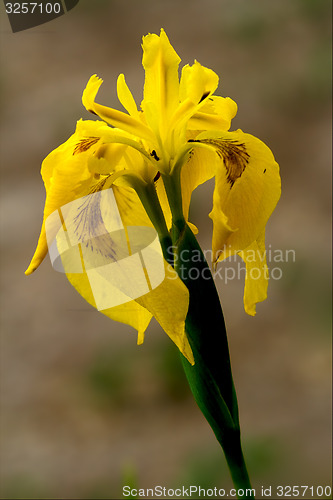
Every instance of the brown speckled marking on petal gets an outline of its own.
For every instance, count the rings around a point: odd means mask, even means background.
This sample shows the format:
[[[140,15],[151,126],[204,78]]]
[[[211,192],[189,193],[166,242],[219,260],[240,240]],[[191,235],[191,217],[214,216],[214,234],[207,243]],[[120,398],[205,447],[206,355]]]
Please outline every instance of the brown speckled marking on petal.
[[[73,151],[73,155],[81,153],[87,151],[88,149],[99,141],[99,138],[95,137],[88,137],[90,138],[81,139],[76,145]]]
[[[237,179],[239,179],[243,173],[249,161],[250,156],[247,151],[244,143],[240,143],[234,140],[222,139],[205,139],[200,142],[212,145],[216,148],[216,151],[220,158],[223,159],[226,168],[227,174],[227,180],[232,187]]]

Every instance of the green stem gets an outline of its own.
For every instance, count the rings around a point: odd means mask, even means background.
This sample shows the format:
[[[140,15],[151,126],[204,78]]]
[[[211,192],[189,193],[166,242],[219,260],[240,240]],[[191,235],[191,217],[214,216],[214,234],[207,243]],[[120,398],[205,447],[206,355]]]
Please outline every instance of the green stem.
[[[176,249],[174,261],[174,266],[178,274],[189,290],[190,298],[189,307],[186,322],[186,331],[194,355],[195,363],[193,367],[182,355],[182,363],[195,400],[212,428],[224,452],[235,488],[244,492],[239,492],[238,498],[254,498],[241,447],[240,431],[237,399],[232,374],[226,330],[221,306],[213,278],[200,246],[184,219],[181,204],[180,171],[175,171],[171,176],[163,178],[173,218],[171,234],[173,244]]]
[[[238,498],[254,498],[254,491],[252,488],[246,466],[242,450],[240,436],[240,432],[238,432],[229,443],[225,439],[222,444],[224,452],[228,465],[234,485],[238,493]]]

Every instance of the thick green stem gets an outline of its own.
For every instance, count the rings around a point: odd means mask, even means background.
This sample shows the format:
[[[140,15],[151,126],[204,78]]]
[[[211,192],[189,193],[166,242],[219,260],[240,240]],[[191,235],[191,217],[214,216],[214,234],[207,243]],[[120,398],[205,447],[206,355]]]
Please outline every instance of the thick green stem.
[[[237,494],[238,498],[254,498],[254,491],[251,485],[246,466],[242,450],[240,436],[240,431],[230,439],[230,443],[228,443],[228,439],[225,439],[221,442],[231,475]]]

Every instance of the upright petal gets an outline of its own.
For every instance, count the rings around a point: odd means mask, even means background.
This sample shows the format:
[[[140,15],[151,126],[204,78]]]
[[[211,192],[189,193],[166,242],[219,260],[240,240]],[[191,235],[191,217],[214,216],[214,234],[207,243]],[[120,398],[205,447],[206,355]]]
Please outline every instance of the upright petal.
[[[180,101],[184,101],[188,99],[195,104],[203,103],[207,98],[214,93],[218,86],[219,79],[216,73],[212,70],[201,65],[199,62],[196,61],[192,66],[188,65],[183,67],[180,82],[180,89],[179,93]]]
[[[180,103],[171,118],[170,125],[170,129],[175,131],[175,137],[182,133],[182,129],[187,128],[192,130],[196,127],[187,125],[192,116],[197,114],[206,105],[207,101],[216,89],[218,85],[218,76],[211,70],[202,66],[197,61],[191,66],[187,65],[183,68],[180,83],[179,97]],[[226,123],[222,116],[222,122],[220,117],[215,117],[215,123],[217,118],[220,124],[220,129],[225,129]],[[207,126],[197,128],[197,130],[207,130]]]
[[[117,80],[117,92],[119,100],[129,114],[139,120],[139,112],[133,96],[131,92],[126,83],[124,75],[120,74]]]
[[[231,121],[235,116],[237,112],[237,104],[229,97],[224,98],[219,96],[213,96],[208,98],[198,112],[195,113],[190,119],[187,125],[187,130],[211,130],[228,131],[231,125]]]
[[[142,105],[145,115],[147,106],[153,107],[158,116],[159,128],[162,136],[165,128],[170,117],[178,105],[179,101],[179,86],[178,67],[181,60],[170,43],[164,30],[162,29],[160,35],[152,34],[143,37],[143,66],[145,70],[144,99]],[[153,113],[149,113],[146,117],[149,124],[153,129],[155,124],[149,123],[149,117]]]

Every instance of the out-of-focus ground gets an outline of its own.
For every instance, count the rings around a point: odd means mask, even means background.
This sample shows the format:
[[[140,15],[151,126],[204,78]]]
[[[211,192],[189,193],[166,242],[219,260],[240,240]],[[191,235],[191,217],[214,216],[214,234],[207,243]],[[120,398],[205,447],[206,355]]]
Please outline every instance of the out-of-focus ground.
[[[331,247],[331,86],[330,75],[331,3],[327,0],[239,0],[125,1],[82,0],[70,13],[38,28],[12,34],[1,2],[1,68],[0,91],[1,117],[1,457],[1,498],[54,498],[75,499],[120,498],[122,485],[129,483],[144,487],[160,485],[170,488],[196,484],[205,487],[232,487],[226,465],[212,432],[193,401],[183,376],[175,348],[155,321],[150,326],[143,346],[136,347],[136,335],[130,328],[107,319],[84,303],[62,275],[53,271],[47,259],[30,278],[24,275],[39,234],[44,197],[44,190],[38,169],[43,158],[71,134],[78,118],[90,118],[81,104],[81,93],[90,75],[96,73],[105,79],[98,101],[118,108],[115,79],[122,72],[139,103],[142,91],[141,36],[164,27],[184,64],[197,60],[221,75],[218,94],[232,97],[240,108],[231,128],[240,128],[261,138],[271,147],[281,167],[283,195],[267,227],[267,248],[282,251],[283,262],[271,262],[269,267],[282,269],[282,279],[270,280],[268,300],[259,306],[256,318],[247,317],[242,306],[244,280],[217,281],[226,318],[235,381],[238,393],[245,453],[254,488],[263,485],[327,485],[331,483],[331,354],[330,325],[331,303],[330,261]],[[212,183],[196,191],[191,212],[203,249],[210,249],[212,226],[208,216],[212,202]]]

